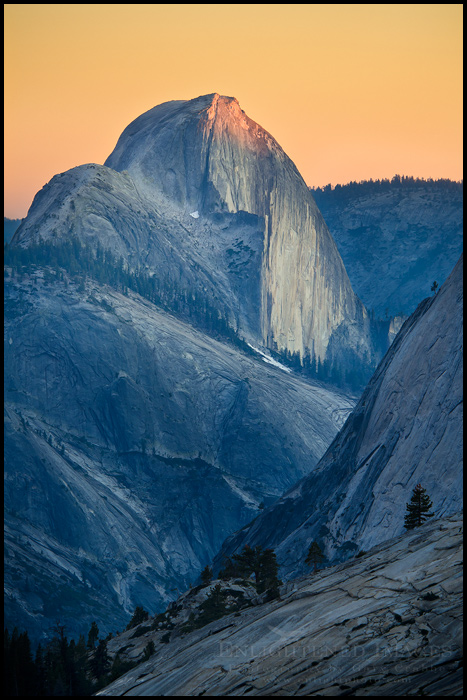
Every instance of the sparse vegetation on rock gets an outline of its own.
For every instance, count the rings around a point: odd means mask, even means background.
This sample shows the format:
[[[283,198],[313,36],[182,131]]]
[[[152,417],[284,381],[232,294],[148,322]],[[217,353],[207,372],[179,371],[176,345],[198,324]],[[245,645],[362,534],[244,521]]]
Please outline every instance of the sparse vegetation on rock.
[[[435,513],[429,512],[432,507],[432,502],[424,489],[419,482],[414,489],[410,501],[406,506],[407,513],[404,519],[404,525],[406,529],[411,529],[419,526],[429,518],[433,517]]]
[[[208,585],[212,580],[213,575],[212,568],[208,565],[206,565],[201,574],[201,578],[203,585]]]
[[[318,564],[322,562],[324,558],[324,555],[319,544],[314,540],[310,545],[308,551],[305,561],[305,563],[309,565],[313,565],[313,571],[316,572]]]
[[[137,606],[126,628],[128,630],[146,621],[149,617],[149,613],[141,606]]]

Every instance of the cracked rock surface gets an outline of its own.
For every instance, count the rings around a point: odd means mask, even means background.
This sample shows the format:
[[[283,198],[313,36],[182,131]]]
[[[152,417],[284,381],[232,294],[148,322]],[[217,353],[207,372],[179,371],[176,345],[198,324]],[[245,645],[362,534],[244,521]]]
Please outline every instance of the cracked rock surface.
[[[401,536],[375,547],[364,556],[285,584],[281,589],[281,599],[229,615],[194,632],[173,636],[167,644],[160,643],[161,632],[150,632],[138,639],[140,650],[152,638],[157,649],[152,657],[101,691],[96,695],[188,696],[261,695],[320,695],[329,696],[352,695],[462,695],[462,515],[456,515],[429,522]],[[113,654],[127,642],[123,636],[108,643]]]

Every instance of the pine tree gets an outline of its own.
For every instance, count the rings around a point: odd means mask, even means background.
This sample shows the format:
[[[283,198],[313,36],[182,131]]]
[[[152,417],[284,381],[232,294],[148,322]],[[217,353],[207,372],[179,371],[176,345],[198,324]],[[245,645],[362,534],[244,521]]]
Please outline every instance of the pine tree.
[[[407,512],[404,519],[404,525],[407,530],[421,525],[427,518],[433,517],[434,513],[429,513],[432,503],[429,497],[426,493],[426,489],[422,488],[421,484],[417,484],[413,491],[410,501],[406,506]]]
[[[269,548],[264,550],[261,555],[260,579],[257,588],[258,594],[268,590],[268,600],[279,597],[279,587],[282,583],[278,577],[278,567],[276,555],[273,549]]]
[[[200,621],[204,624],[206,624],[221,617],[226,614],[226,610],[225,603],[227,595],[225,591],[222,589],[221,584],[217,583],[213,588],[208,596],[199,607],[201,611]]]
[[[93,620],[90,630],[88,634],[87,648],[90,649],[94,649],[95,644],[98,638],[99,632],[99,630],[96,622],[94,621]]]
[[[318,563],[320,563],[324,559],[324,555],[320,547],[316,541],[313,541],[310,545],[308,553],[306,558],[305,563],[309,565],[314,564],[314,572],[316,572]]]
[[[5,664],[4,673],[4,691],[7,696],[27,696],[35,694],[36,679],[35,666],[31,651],[30,641],[27,632],[20,633],[15,626],[11,638],[8,633],[8,630],[4,630],[4,660]]]
[[[36,650],[35,660],[36,678],[36,695],[41,696],[47,696],[46,670],[45,661],[43,651],[41,644],[39,644]]]
[[[149,619],[149,613],[141,606],[137,606],[130,621],[125,629],[128,630],[136,626],[145,621]]]
[[[234,563],[230,557],[226,557],[224,561],[224,568],[220,570],[218,575],[219,579],[225,580],[231,578],[235,578],[239,576],[238,566]]]
[[[203,585],[209,585],[212,580],[213,574],[213,572],[209,565],[206,565],[201,574],[201,578]]]
[[[245,578],[249,578],[252,573],[254,574],[256,586],[260,583],[260,578],[262,550],[261,546],[257,545],[254,549],[247,545],[246,544],[241,554],[233,554],[234,565],[238,568],[239,576]]]
[[[233,570],[237,576],[247,579],[253,574],[255,578],[255,582],[258,593],[261,593],[267,590],[271,591],[272,597],[278,597],[278,588],[281,583],[277,577],[278,567],[275,552],[271,549],[267,549],[263,551],[259,544],[253,548],[246,545],[241,553],[233,555],[233,563],[229,559],[225,569],[221,572],[224,577]]]
[[[78,696],[86,696],[92,694],[92,684],[87,675],[87,666],[88,654],[86,648],[86,644],[84,635],[80,635],[74,649],[74,657],[76,669],[76,677],[74,694]]]
[[[101,638],[95,651],[89,661],[89,667],[93,675],[98,682],[98,687],[103,687],[105,684],[103,677],[107,674],[110,669],[110,659],[107,650],[107,642]]]
[[[123,670],[124,662],[121,660],[119,652],[117,652],[112,663],[109,680],[112,682],[121,675],[123,675]]]
[[[143,661],[145,661],[149,659],[151,655],[155,653],[155,645],[153,640],[150,640],[147,644],[144,649],[143,656]]]

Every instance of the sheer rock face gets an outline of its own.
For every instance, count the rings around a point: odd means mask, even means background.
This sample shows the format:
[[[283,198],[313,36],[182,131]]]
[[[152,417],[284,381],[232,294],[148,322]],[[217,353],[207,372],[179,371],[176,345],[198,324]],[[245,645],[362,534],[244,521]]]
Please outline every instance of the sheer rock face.
[[[357,355],[371,357],[368,321],[365,309],[353,292],[336,246],[312,197],[295,166],[272,137],[242,111],[236,99],[213,94],[185,102],[170,102],[154,108],[137,119],[124,131],[106,165],[116,170],[129,172],[139,190],[151,200],[164,198],[167,206],[174,202],[186,212],[210,216],[219,212],[247,212],[261,218],[264,227],[261,272],[261,333],[264,344],[304,354],[306,347],[324,361],[330,337],[341,326],[358,328],[358,338],[346,338]]]
[[[462,506],[462,283],[462,257],[436,296],[425,300],[405,323],[368,385],[355,409],[313,472],[303,479],[250,525],[226,541],[220,555],[227,555],[247,544],[258,544],[275,548],[285,576],[305,569],[304,560],[310,541],[317,540],[329,561],[337,561],[403,532],[406,505],[416,484],[421,483],[433,501],[433,514],[440,516],[458,511]]]
[[[153,613],[196,578],[229,534],[255,517],[262,502],[267,505],[317,463],[355,402],[318,384],[303,383],[293,375],[210,338],[134,294],[126,296],[91,282],[81,294],[73,283],[45,285],[40,271],[17,280],[8,279],[5,291],[5,604],[7,625],[26,628],[35,639],[59,617],[70,635],[86,634],[93,619],[105,633],[121,628],[138,604]]]
[[[166,632],[152,631],[131,640],[128,632],[111,640],[107,646],[112,657],[119,651],[124,659],[142,659],[145,645],[151,640],[155,643],[155,655],[95,694],[99,696],[334,696],[338,695],[379,696],[459,696],[463,690],[462,645],[463,576],[462,567],[463,520],[460,514],[426,524],[374,548],[363,557],[289,582],[280,589],[281,599],[228,615],[198,630],[183,635],[176,621],[167,644],[159,643]],[[185,601],[181,599],[179,616],[183,619]]]
[[[13,243],[24,245],[33,240],[77,234],[82,240],[108,248],[134,266],[139,265],[185,287],[198,288],[229,310],[230,321],[250,341],[304,355],[307,350],[318,359],[375,366],[381,354],[372,341],[370,323],[366,310],[353,291],[338,250],[308,188],[296,168],[271,135],[246,116],[235,99],[214,94],[191,100],[165,103],[140,116],[126,128],[104,166],[83,165],[53,178],[36,196],[27,217],[15,235]]]

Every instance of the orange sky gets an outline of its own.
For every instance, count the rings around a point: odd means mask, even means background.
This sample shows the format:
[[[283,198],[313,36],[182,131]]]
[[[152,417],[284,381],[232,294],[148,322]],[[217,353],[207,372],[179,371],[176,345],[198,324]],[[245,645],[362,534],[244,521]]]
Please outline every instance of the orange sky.
[[[462,179],[462,4],[238,4],[112,4],[5,4],[5,216],[24,218],[36,192],[55,174],[88,162],[103,163],[128,123],[153,106],[172,99],[189,99],[212,92],[236,97],[247,114],[271,133],[296,164],[307,183],[312,186],[399,175],[422,177]]]

